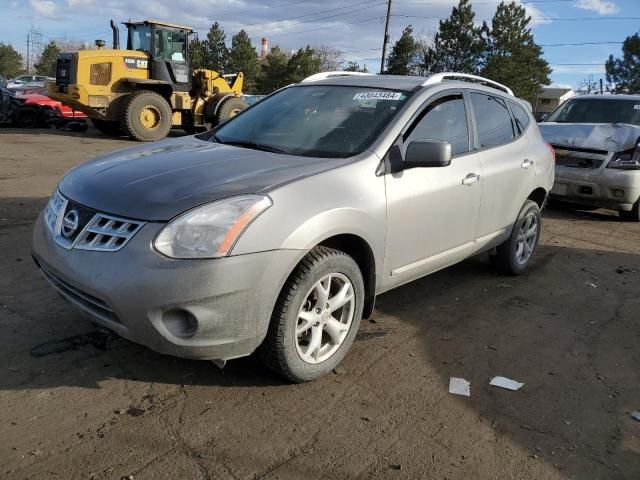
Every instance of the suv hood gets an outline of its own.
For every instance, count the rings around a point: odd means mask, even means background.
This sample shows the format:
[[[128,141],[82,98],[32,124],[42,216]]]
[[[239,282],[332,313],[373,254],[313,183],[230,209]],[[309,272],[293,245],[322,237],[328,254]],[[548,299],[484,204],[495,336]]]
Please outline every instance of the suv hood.
[[[188,136],[122,150],[98,157],[74,168],[63,177],[58,188],[63,195],[80,204],[110,214],[149,221],[166,221],[191,208],[229,196],[260,192],[289,181],[333,168],[349,161],[344,159],[310,158],[259,151],[231,146],[200,140],[192,136]]]
[[[636,145],[640,136],[640,127],[628,124],[577,124],[544,122],[539,124],[540,131],[547,142],[555,145],[584,148],[612,152],[618,152],[633,149]]]

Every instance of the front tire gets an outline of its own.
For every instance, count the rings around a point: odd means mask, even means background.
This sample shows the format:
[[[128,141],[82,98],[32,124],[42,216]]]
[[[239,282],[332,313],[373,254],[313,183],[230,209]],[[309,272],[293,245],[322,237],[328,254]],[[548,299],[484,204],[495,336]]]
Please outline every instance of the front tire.
[[[138,141],[144,142],[148,142],[160,140],[166,137],[170,130],[172,125],[172,111],[168,102],[160,95],[154,92],[146,90],[142,90],[130,94],[124,103],[120,123],[124,132],[132,138]]]
[[[640,198],[633,206],[632,211],[619,211],[619,215],[623,220],[635,222],[640,222]]]
[[[523,206],[514,225],[511,235],[504,243],[497,247],[496,254],[490,256],[491,263],[500,272],[513,275],[518,275],[524,272],[529,266],[539,243],[541,231],[541,214],[539,206],[533,200],[527,200]]]
[[[267,367],[293,382],[303,382],[313,380],[331,371],[341,362],[349,349],[358,330],[363,311],[364,283],[358,264],[348,255],[341,251],[320,246],[310,251],[295,269],[282,289],[272,315],[267,337],[259,349],[259,355]]]

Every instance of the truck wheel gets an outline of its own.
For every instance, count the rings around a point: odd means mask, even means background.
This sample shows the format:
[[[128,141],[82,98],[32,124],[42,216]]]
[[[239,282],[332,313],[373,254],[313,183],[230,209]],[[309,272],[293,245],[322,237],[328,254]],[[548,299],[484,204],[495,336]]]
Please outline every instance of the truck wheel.
[[[163,139],[169,132],[172,125],[172,111],[168,102],[160,95],[154,92],[146,90],[142,90],[130,94],[124,103],[120,123],[123,131],[133,139],[143,142],[157,141]]]
[[[533,200],[527,200],[523,206],[514,225],[511,235],[504,243],[497,247],[497,251],[495,255],[491,255],[490,258],[492,265],[501,272],[513,275],[518,275],[524,272],[530,264],[538,245],[541,232],[541,214],[538,206]]]
[[[15,121],[17,127],[22,128],[36,128],[42,125],[42,121],[40,117],[39,112],[31,108],[27,108],[20,111],[17,115]]]
[[[215,116],[216,126],[224,122],[233,117],[249,106],[242,98],[238,97],[229,97],[224,99],[222,103],[218,109]]]
[[[632,211],[619,211],[619,214],[622,219],[635,222],[640,222],[640,198],[633,206]]]
[[[273,312],[267,336],[259,349],[259,355],[268,368],[294,382],[302,382],[315,379],[329,372],[339,364],[349,349],[358,330],[363,310],[364,284],[361,272],[355,261],[344,252],[320,246],[310,251],[295,269],[282,289]]]
[[[109,136],[120,136],[123,134],[122,129],[118,121],[111,121],[99,119],[91,119],[91,122],[96,129],[102,133]]]

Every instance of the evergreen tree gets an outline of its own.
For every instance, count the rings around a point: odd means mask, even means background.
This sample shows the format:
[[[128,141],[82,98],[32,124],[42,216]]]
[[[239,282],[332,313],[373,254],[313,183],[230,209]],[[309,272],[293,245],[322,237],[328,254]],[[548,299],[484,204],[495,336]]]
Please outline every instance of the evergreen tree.
[[[243,29],[240,32],[232,37],[232,46],[229,52],[229,64],[228,68],[229,72],[242,72],[244,75],[244,88],[247,92],[251,92],[255,88],[258,75],[260,71],[260,63],[257,52],[252,45],[248,35]]]
[[[52,40],[44,49],[40,57],[38,62],[34,65],[35,69],[38,74],[52,77],[56,77],[56,68],[57,58],[60,51],[58,47]]]
[[[257,89],[260,93],[267,94],[287,85],[287,68],[289,60],[289,55],[277,46],[274,46],[264,59],[261,66],[261,73],[257,82]]]
[[[615,93],[640,93],[640,35],[637,33],[632,36],[627,37],[623,44],[622,50],[623,56],[619,59],[615,58],[611,54],[605,65],[607,82],[615,84]]]
[[[414,71],[414,66],[418,49],[418,44],[413,36],[413,29],[410,24],[403,31],[401,38],[394,45],[389,56],[386,60],[386,71],[381,73],[387,74],[400,75],[411,75]]]
[[[205,40],[192,40],[189,45],[189,64],[192,69],[200,69],[207,68],[207,62],[208,42]]]
[[[457,7],[453,7],[451,15],[448,19],[439,22],[439,29],[434,38],[433,45],[423,57],[420,66],[421,70],[433,73],[450,71],[454,72],[474,74],[480,71],[486,50],[486,41],[485,37],[488,31],[487,25],[483,22],[482,26],[476,27],[474,23],[475,15],[469,0],[460,0]]]
[[[0,76],[7,78],[12,78],[23,72],[22,61],[22,57],[20,53],[14,49],[12,45],[0,42]]]
[[[315,54],[314,50],[309,46],[303,49],[302,48],[292,55],[287,65],[287,76],[286,74],[287,84],[296,83],[311,75],[321,72],[321,61]]]
[[[366,65],[365,65],[361,67],[358,63],[353,61],[349,61],[347,65],[344,69],[344,71],[357,72],[368,73],[368,69],[367,69]]]
[[[225,42],[226,40],[226,34],[217,21],[211,27],[207,35],[207,40],[205,41],[206,49],[206,58],[203,67],[222,73],[226,71],[228,67],[230,54]]]
[[[481,73],[486,77],[509,86],[516,96],[526,99],[534,103],[542,85],[550,85],[549,76],[551,72],[547,61],[542,58],[542,49],[535,42],[529,26],[531,19],[527,14],[524,7],[514,2],[507,4],[503,1],[498,7],[492,22],[488,45],[488,52],[485,67]]]

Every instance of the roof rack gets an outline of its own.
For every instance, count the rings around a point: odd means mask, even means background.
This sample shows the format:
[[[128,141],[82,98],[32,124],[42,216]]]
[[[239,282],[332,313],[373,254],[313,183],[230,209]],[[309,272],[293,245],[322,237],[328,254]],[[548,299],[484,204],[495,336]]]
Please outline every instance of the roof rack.
[[[307,77],[300,82],[303,83],[317,81],[336,77],[355,76],[372,75],[368,73],[359,72],[343,71],[329,71],[327,72],[321,72]]]
[[[505,92],[508,94],[513,96],[513,92],[509,87],[489,79],[480,76],[462,73],[448,72],[434,74],[428,77],[426,81],[422,83],[422,86],[426,86],[440,83],[446,80],[454,80],[459,79],[470,82],[482,84]]]

